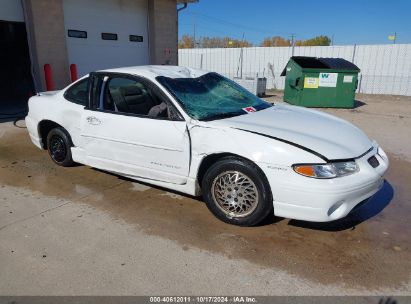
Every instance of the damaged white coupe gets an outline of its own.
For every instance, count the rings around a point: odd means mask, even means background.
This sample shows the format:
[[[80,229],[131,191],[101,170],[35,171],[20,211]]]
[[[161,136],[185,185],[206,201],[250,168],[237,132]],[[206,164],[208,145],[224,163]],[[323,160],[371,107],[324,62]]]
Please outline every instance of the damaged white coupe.
[[[228,223],[245,226],[257,225],[269,215],[311,221],[332,221],[346,216],[355,206],[374,195],[383,185],[383,176],[388,167],[388,157],[376,142],[371,140],[359,129],[346,121],[320,112],[299,107],[267,103],[232,81],[216,73],[180,67],[164,66],[141,66],[100,71],[89,74],[61,91],[41,93],[31,98],[26,123],[32,142],[40,148],[47,149],[53,161],[60,166],[70,166],[76,163],[84,164],[136,180],[196,196],[202,195],[210,211],[220,219]]]

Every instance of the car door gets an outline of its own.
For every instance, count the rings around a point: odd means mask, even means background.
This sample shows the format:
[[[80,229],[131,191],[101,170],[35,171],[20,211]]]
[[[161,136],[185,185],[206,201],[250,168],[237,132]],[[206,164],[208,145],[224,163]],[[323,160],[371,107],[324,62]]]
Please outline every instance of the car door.
[[[138,177],[180,184],[186,183],[189,171],[190,153],[190,140],[185,121],[172,104],[156,85],[144,79],[124,74],[111,74],[93,73],[91,82],[90,105],[84,112],[81,129],[87,163],[95,167],[132,177]]]

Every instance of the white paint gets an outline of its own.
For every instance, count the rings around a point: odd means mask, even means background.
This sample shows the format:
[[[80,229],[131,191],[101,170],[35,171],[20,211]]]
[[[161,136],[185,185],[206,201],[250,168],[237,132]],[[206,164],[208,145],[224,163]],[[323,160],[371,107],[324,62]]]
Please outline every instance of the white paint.
[[[25,22],[24,21],[24,15],[22,5],[20,0],[1,0],[0,5],[0,21]]]
[[[368,138],[361,130],[349,123],[341,119],[325,113],[301,107],[296,107],[288,105],[276,105],[266,110],[221,120],[211,121],[209,124],[252,131],[287,140],[318,152],[329,159],[345,159],[359,156],[370,148],[372,144]]]
[[[338,74],[339,73],[320,73],[319,76],[319,87],[335,87],[337,86]]]
[[[148,33],[147,23],[148,13],[147,0],[63,0],[64,16],[69,63],[77,64],[79,76],[83,76],[91,71],[122,66],[141,65],[149,64]],[[87,39],[67,37],[67,29],[87,31]],[[118,41],[101,40],[101,33],[114,33],[118,34]],[[138,35],[143,36],[143,42],[129,42],[129,35]]]
[[[81,135],[87,157],[87,162],[96,167],[103,167],[110,171],[180,184],[186,183],[189,169],[189,140],[186,130],[186,124],[182,121],[159,120],[139,117],[116,115],[95,111],[83,110],[82,119]],[[86,118],[95,117],[102,123],[98,125],[90,124]]]
[[[41,140],[38,131],[38,123],[45,119],[54,121],[62,126],[69,132],[75,147],[71,149],[75,161],[125,176],[137,180],[194,195],[200,195],[197,180],[198,169],[205,156],[218,153],[230,153],[248,159],[256,164],[263,172],[267,178],[274,198],[274,210],[276,215],[291,218],[314,221],[329,221],[344,217],[361,201],[371,196],[381,187],[384,174],[388,167],[388,158],[375,141],[371,141],[362,131],[346,121],[321,112],[298,107],[276,105],[268,109],[231,118],[212,121],[199,121],[191,119],[180,107],[178,103],[155,79],[158,75],[173,77],[194,77],[204,74],[205,71],[169,66],[149,66],[117,69],[109,70],[113,72],[143,76],[158,85],[158,90],[163,91],[174,105],[181,111],[186,121],[171,121],[129,116],[85,110],[83,106],[77,105],[65,100],[64,93],[67,88],[59,92],[32,97],[29,102],[29,113],[25,120],[32,142],[41,148]],[[318,179],[305,177],[294,172],[291,165],[299,163],[327,163],[326,158],[331,160],[354,158],[360,170],[356,173],[344,177],[329,179]],[[375,156],[381,164],[375,170],[367,161],[370,156]],[[101,124],[88,124],[90,114],[100,120]],[[328,210],[338,202],[342,205],[329,215]]]

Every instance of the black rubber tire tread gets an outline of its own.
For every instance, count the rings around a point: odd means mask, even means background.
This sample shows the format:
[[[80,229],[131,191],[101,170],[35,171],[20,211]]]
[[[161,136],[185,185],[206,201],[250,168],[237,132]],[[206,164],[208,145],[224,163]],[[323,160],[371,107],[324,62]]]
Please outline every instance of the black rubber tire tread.
[[[64,128],[60,127],[56,127],[51,130],[50,131],[47,135],[47,147],[50,157],[57,165],[65,167],[70,167],[75,165],[75,163],[72,158],[71,149],[69,148],[73,147],[73,145],[69,134]],[[62,138],[66,146],[66,155],[64,160],[60,162],[55,160],[51,155],[50,148],[50,144],[51,138],[54,136],[58,136]]]
[[[265,219],[270,213],[273,213],[273,203],[271,191],[269,184],[264,174],[259,167],[250,161],[237,157],[229,156],[221,159],[208,168],[202,181],[203,198],[209,210],[219,219],[227,223],[240,226],[255,226]],[[230,218],[222,211],[218,207],[212,196],[211,189],[214,178],[225,171],[239,171],[245,174],[252,179],[256,186],[259,193],[259,201],[257,207],[250,215],[243,217],[236,217]]]

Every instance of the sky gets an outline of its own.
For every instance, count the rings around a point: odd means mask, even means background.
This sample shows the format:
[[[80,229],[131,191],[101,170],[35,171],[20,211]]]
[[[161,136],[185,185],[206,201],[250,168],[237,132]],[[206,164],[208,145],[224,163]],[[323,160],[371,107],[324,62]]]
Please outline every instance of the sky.
[[[394,42],[388,40],[388,36],[397,33],[397,43],[411,43],[411,0],[314,0],[248,0],[199,0],[199,3],[189,4],[187,8],[179,12],[179,38],[184,34],[193,34],[195,26],[196,37],[207,36],[228,36],[239,39],[244,35],[245,39],[258,46],[265,37],[280,36],[289,39],[294,34],[296,40],[304,40],[319,35],[326,35],[333,39],[333,45],[362,44],[385,44]]]

